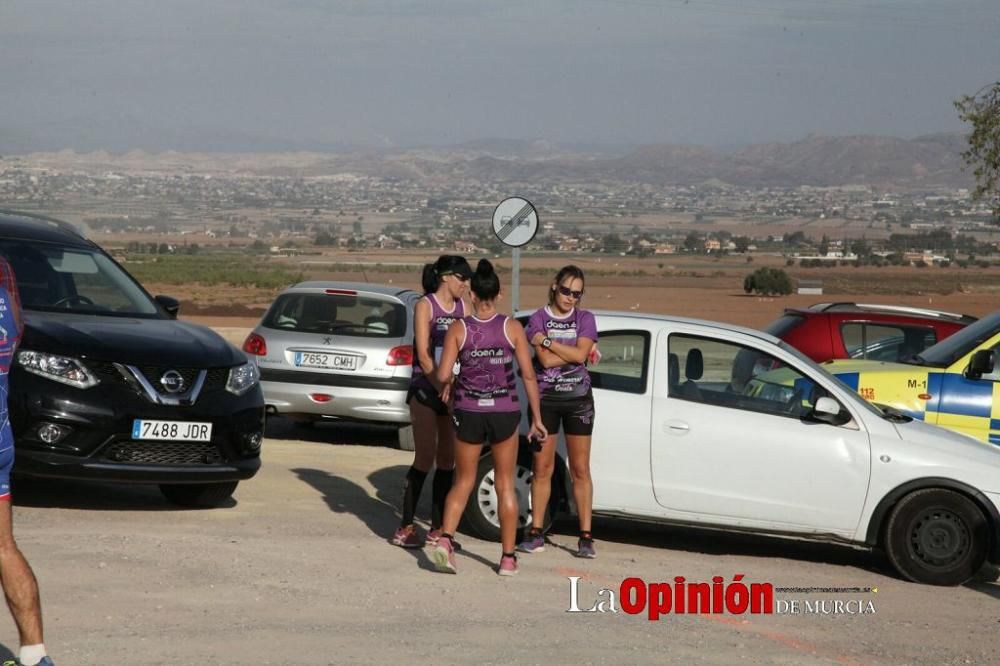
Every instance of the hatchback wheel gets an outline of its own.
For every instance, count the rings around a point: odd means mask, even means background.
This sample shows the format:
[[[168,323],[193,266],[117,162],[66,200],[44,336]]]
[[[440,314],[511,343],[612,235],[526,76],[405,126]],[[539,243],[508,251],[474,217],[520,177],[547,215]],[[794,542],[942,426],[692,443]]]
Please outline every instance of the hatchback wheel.
[[[171,502],[180,506],[202,508],[210,508],[219,506],[233,495],[238,485],[238,480],[237,481],[223,482],[199,484],[161,484],[159,487],[164,496]]]
[[[476,479],[472,493],[463,516],[466,527],[470,533],[482,539],[500,541],[499,502],[495,486],[493,457],[488,453],[481,457],[478,465]],[[532,521],[531,492],[532,472],[532,454],[522,449],[519,453],[514,478],[514,484],[518,505],[518,515],[517,526],[519,539],[524,528],[530,525]],[[553,483],[552,495],[543,522],[545,531],[551,526],[553,512],[550,508],[558,504],[560,489]],[[556,463],[560,464],[558,457]]]
[[[412,425],[402,426],[398,431],[398,443],[400,450],[407,451],[415,451],[414,431]]]
[[[885,539],[886,553],[893,566],[905,577],[916,582],[934,585],[959,585],[970,579],[985,562],[989,540],[989,524],[982,511],[968,498],[953,491],[941,489],[925,489],[916,491],[904,497],[892,510],[887,525]]]

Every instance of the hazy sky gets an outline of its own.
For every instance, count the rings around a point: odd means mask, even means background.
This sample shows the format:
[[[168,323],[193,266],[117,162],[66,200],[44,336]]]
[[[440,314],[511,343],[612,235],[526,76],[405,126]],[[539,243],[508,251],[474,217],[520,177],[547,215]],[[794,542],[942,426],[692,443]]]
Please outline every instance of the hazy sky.
[[[453,143],[485,137],[543,138],[561,142],[735,144],[800,138],[809,133],[914,135],[963,129],[950,101],[1000,78],[1000,0],[427,0],[422,2],[357,0],[0,0],[0,150],[66,147],[81,149],[251,148],[286,142],[306,147],[329,144],[396,145]]]

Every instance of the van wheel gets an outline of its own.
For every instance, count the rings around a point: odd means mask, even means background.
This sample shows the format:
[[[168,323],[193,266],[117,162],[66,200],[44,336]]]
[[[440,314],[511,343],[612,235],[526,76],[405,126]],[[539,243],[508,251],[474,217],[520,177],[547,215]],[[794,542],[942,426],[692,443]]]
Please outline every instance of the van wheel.
[[[199,484],[160,484],[159,488],[162,493],[170,502],[183,507],[204,508],[218,507],[232,496],[238,485],[238,480],[237,481],[223,482]]]
[[[408,425],[398,429],[398,441],[399,449],[405,451],[415,451],[414,430],[412,425]]]
[[[463,515],[464,528],[468,533],[485,540],[500,541],[499,509],[498,498],[495,487],[493,457],[488,452],[480,458],[472,494]],[[533,457],[530,451],[521,449],[518,454],[514,483],[518,504],[518,541],[522,538],[524,528],[532,524],[532,509],[530,503]],[[552,523],[554,512],[551,508],[558,505],[560,491],[554,482],[551,497],[543,522],[544,529],[548,530]],[[553,482],[558,477],[553,474]],[[560,465],[558,457],[555,464]]]
[[[953,491],[942,489],[922,489],[905,496],[892,510],[886,527],[885,550],[890,561],[900,574],[912,581],[931,585],[954,586],[966,582],[980,569],[986,559],[989,540],[989,524],[983,512],[968,498]]]

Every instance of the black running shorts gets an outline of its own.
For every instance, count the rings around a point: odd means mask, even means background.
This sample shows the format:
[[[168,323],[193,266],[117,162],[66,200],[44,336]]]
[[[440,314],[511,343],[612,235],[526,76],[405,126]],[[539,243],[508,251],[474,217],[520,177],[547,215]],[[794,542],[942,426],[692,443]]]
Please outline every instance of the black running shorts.
[[[453,416],[453,420],[456,430],[456,438],[461,441],[469,443],[477,443],[492,444],[506,440],[516,433],[521,419],[521,412],[478,412],[455,409]]]
[[[587,395],[576,398],[547,400],[543,397],[540,403],[542,423],[550,435],[557,434],[561,426],[566,435],[591,436],[593,432],[595,411],[592,393]]]
[[[415,399],[421,404],[429,408],[440,416],[444,416],[448,414],[448,406],[441,399],[438,393],[432,388],[418,384],[410,386],[405,403],[410,404],[411,400]]]

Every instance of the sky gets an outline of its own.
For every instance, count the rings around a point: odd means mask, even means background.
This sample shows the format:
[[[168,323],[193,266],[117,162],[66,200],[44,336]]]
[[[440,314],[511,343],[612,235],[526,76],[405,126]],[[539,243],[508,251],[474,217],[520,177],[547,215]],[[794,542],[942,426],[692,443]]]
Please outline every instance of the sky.
[[[127,151],[193,150],[324,149],[453,144],[485,138],[542,139],[559,143],[625,145],[664,143],[727,146],[801,139],[809,134],[914,136],[964,130],[951,101],[1000,79],[1000,1],[994,0],[148,0],[3,0],[0,4],[0,152],[61,149]]]

